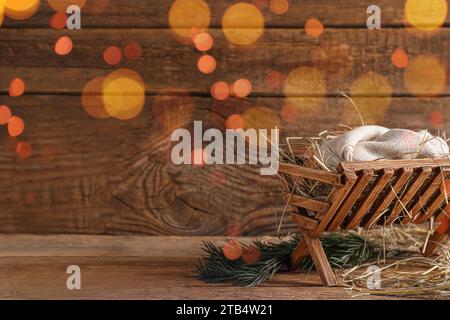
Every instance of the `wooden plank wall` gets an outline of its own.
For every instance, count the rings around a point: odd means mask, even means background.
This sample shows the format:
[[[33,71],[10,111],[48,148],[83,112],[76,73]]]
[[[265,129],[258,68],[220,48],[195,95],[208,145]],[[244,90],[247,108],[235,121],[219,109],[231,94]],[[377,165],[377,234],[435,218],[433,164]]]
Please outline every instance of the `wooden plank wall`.
[[[419,37],[405,23],[403,8],[405,0],[377,0],[382,12],[382,30],[366,29],[367,7],[373,2],[360,0],[290,0],[290,9],[285,15],[277,16],[264,9],[265,30],[261,39],[250,48],[243,49],[227,42],[221,29],[221,18],[226,9],[236,1],[208,1],[212,15],[210,31],[216,41],[211,53],[219,60],[216,72],[209,76],[202,75],[195,67],[199,54],[192,46],[182,45],[172,37],[167,21],[171,0],[112,0],[107,10],[99,15],[82,12],[82,30],[58,31],[49,28],[48,23],[53,12],[44,0],[36,16],[23,21],[6,20],[0,30],[0,104],[8,105],[26,121],[26,131],[20,139],[10,139],[4,126],[0,130],[0,233],[79,233],[104,234],[195,235],[237,234],[242,235],[274,234],[276,211],[280,215],[284,205],[277,177],[260,177],[258,168],[250,166],[173,166],[168,159],[169,132],[163,127],[152,107],[157,94],[169,88],[189,92],[194,114],[183,113],[189,106],[183,106],[158,116],[167,117],[173,127],[191,125],[193,119],[202,120],[206,126],[224,129],[227,116],[258,106],[278,117],[285,102],[281,89],[268,86],[266,78],[271,69],[287,74],[296,67],[307,66],[321,67],[327,77],[327,91],[321,112],[301,116],[292,123],[280,120],[282,135],[306,136],[337,126],[347,115],[355,112],[346,100],[335,97],[342,91],[348,92],[353,81],[363,74],[374,71],[388,77],[393,89],[390,106],[382,116],[372,121],[390,127],[427,128],[434,132],[448,126],[450,97],[448,84],[438,97],[416,98],[406,89],[403,79],[403,69],[394,68],[390,59],[395,48],[403,48],[411,58],[424,54],[435,54],[445,63],[449,62],[450,20],[448,16],[444,26],[433,36]],[[86,82],[96,77],[103,76],[115,69],[102,61],[102,53],[109,45],[123,45],[132,40],[137,41],[143,46],[143,58],[133,62],[124,62],[119,66],[137,70],[146,83],[146,105],[140,116],[128,121],[93,119],[82,109],[80,96]],[[209,88],[214,81],[222,80],[230,82],[242,77],[250,79],[253,85],[252,95],[244,100],[214,101],[209,94]],[[74,51],[68,56],[60,57],[53,54],[53,45],[60,35],[70,35],[74,43]],[[19,98],[10,98],[7,93],[9,81],[15,77],[22,77],[27,83],[27,94]],[[305,21],[312,17],[319,19],[326,29],[319,39],[310,38],[304,31]],[[345,50],[318,62],[313,59],[315,50],[326,49],[330,43],[344,46]],[[21,139],[29,142],[34,151],[28,160],[19,160],[14,151],[14,144]],[[175,96],[166,95],[168,109],[181,101]],[[371,104],[381,98],[369,95],[359,102]],[[301,92],[304,97],[318,94],[313,90]],[[284,231],[295,230],[286,220]]]

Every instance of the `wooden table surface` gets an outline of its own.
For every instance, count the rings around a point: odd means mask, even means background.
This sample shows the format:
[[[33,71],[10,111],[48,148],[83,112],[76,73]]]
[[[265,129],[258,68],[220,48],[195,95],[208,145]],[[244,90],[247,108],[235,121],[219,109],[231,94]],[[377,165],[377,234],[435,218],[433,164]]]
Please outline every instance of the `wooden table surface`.
[[[368,297],[356,297],[341,287],[329,288],[322,287],[319,277],[315,274],[281,272],[260,287],[252,288],[239,287],[228,284],[209,284],[196,280],[193,276],[194,267],[201,254],[201,243],[205,240],[210,240],[217,244],[224,244],[224,237],[158,237],[59,235],[47,236],[19,235],[0,235],[0,299],[349,299],[354,298],[363,299]],[[69,265],[78,265],[81,270],[81,290],[67,290],[66,283],[68,276],[66,270]]]

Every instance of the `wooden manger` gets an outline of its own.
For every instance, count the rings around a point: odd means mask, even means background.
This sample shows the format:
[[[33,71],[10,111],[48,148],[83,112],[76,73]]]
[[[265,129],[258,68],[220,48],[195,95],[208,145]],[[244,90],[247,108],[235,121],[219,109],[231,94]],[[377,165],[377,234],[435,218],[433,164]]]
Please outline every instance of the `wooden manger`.
[[[284,189],[283,195],[290,205],[296,206],[297,210],[293,215],[293,219],[300,227],[302,234],[302,240],[291,255],[291,268],[296,269],[302,260],[310,254],[324,285],[329,286],[338,285],[320,241],[320,236],[325,232],[354,229],[360,227],[367,229],[376,225],[390,225],[394,223],[422,223],[445,214],[450,210],[443,181],[450,176],[450,160],[446,158],[435,159],[387,160],[360,162],[344,162],[339,165],[336,173],[310,166],[307,161],[302,164],[280,163],[279,171]],[[326,190],[327,194],[318,199],[298,191],[297,185],[305,185]],[[448,238],[448,230],[446,235],[433,235],[428,242],[425,254],[432,254],[438,245]]]

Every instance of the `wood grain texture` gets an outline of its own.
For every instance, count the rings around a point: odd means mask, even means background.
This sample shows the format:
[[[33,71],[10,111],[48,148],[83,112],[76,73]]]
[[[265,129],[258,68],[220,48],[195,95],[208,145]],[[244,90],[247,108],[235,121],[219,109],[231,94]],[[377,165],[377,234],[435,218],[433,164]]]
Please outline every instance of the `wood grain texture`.
[[[366,11],[370,4],[363,0],[350,0],[339,2],[331,0],[291,0],[289,10],[285,15],[279,16],[273,14],[265,7],[263,11],[266,27],[281,27],[290,26],[303,27],[308,18],[315,17],[320,20],[327,26],[356,26],[365,27],[368,15]],[[168,13],[173,0],[110,0],[110,5],[102,14],[94,14],[92,7],[88,6],[82,9],[83,28],[102,27],[168,28]],[[403,12],[404,0],[378,0],[377,5],[382,9],[382,26],[405,26],[405,21]],[[46,1],[42,1],[41,7],[38,13],[33,17],[24,21],[14,21],[6,19],[4,26],[9,27],[47,27],[53,10],[47,5]],[[223,0],[219,1],[206,1],[211,7],[211,27],[220,27],[222,15],[229,6],[235,2],[234,0]],[[450,24],[450,19],[447,15],[446,24]]]
[[[279,179],[275,177],[263,177],[259,175],[259,168],[252,166],[208,166],[201,168],[172,165],[167,157],[169,137],[152,112],[153,97],[149,96],[143,113],[138,117],[127,122],[112,120],[96,120],[88,116],[80,105],[80,96],[26,96],[14,99],[2,96],[0,102],[13,106],[14,113],[24,118],[27,124],[23,139],[32,145],[33,153],[31,158],[25,161],[18,160],[13,151],[5,129],[0,131],[0,232],[15,233],[50,233],[167,234],[189,235],[202,234],[226,234],[229,228],[234,229],[238,226],[238,233],[248,235],[275,234],[275,212],[281,213],[284,206]],[[263,105],[279,110],[283,102],[277,98],[261,98],[212,104],[210,99],[198,97],[193,100],[196,107],[193,118],[205,121],[205,126],[223,129],[226,117],[233,113],[242,112],[250,106]],[[420,128],[427,125],[428,115],[424,110],[442,109],[447,114],[444,105],[450,103],[449,98],[427,101],[419,105],[414,98],[395,98],[385,120],[386,125],[403,127]],[[340,107],[337,99],[329,98],[323,112],[313,117],[300,119],[297,123],[283,126],[282,135],[296,134],[306,135],[316,133],[329,128],[330,124],[339,125],[341,114],[331,111]],[[225,185],[213,184],[213,177],[218,174],[225,176]],[[286,231],[298,230],[286,219]],[[188,126],[193,124],[184,120],[176,125]]]
[[[220,246],[224,245],[225,241],[223,237],[155,237],[64,235],[44,236],[22,235],[0,235],[0,298],[5,299],[223,299],[227,300],[244,299],[352,299],[383,299],[379,297],[354,296],[342,287],[322,288],[319,276],[315,273],[288,272],[282,271],[276,274],[273,279],[256,288],[248,288],[224,284],[209,284],[196,280],[193,275],[198,258],[203,254],[201,247],[202,241],[208,240]],[[81,290],[66,290],[67,277],[66,268],[73,263],[81,267]],[[240,241],[251,241],[251,238],[239,238]],[[264,238],[270,241],[277,241],[273,238]]]
[[[116,69],[109,66],[104,62],[102,56],[105,49],[111,45],[124,46],[128,41],[137,40],[143,48],[143,57],[139,61],[122,63],[120,67],[130,68],[137,71],[146,83],[147,93],[154,93],[169,88],[182,88],[194,94],[209,95],[211,85],[218,80],[232,82],[243,77],[252,81],[254,96],[282,96],[282,89],[274,89],[267,85],[266,78],[270,71],[276,70],[286,75],[297,67],[316,66],[322,71],[327,83],[327,92],[301,87],[291,95],[305,96],[324,95],[336,96],[342,91],[348,91],[354,80],[369,71],[374,71],[388,78],[392,86],[394,95],[410,95],[403,83],[402,70],[394,67],[389,59],[397,47],[406,47],[409,55],[413,57],[420,54],[435,54],[443,61],[450,61],[450,29],[446,28],[434,36],[423,39],[413,36],[405,29],[384,29],[373,32],[363,29],[327,29],[319,40],[308,37],[301,29],[267,29],[262,38],[254,47],[245,49],[230,45],[226,42],[222,33],[216,30],[212,32],[216,42],[210,53],[217,58],[217,70],[211,75],[201,74],[197,69],[197,61],[201,54],[191,46],[181,45],[170,36],[170,32],[165,29],[85,29],[70,32],[75,47],[69,56],[57,56],[52,49],[58,37],[68,32],[43,29],[0,29],[0,51],[2,55],[0,66],[2,73],[0,80],[0,90],[4,93],[11,79],[20,75],[26,82],[28,93],[79,93],[87,82],[96,77],[104,76]],[[328,53],[344,45],[346,49],[338,49],[336,53],[319,59],[313,59],[314,52],[321,48]],[[450,94],[448,83],[442,94]],[[429,92],[419,92],[427,97]]]

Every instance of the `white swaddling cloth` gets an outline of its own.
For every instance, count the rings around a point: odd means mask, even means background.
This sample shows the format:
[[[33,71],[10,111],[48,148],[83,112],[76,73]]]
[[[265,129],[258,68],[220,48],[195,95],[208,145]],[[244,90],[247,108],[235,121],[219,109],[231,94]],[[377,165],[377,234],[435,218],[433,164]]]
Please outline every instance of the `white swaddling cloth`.
[[[342,135],[328,141],[321,145],[315,155],[323,160],[327,167],[334,170],[340,162],[347,161],[369,161],[381,159],[401,159],[424,158],[435,158],[449,155],[449,148],[447,143],[442,138],[431,135],[427,130],[414,131],[405,129],[390,129],[380,126],[370,125],[355,128]]]

